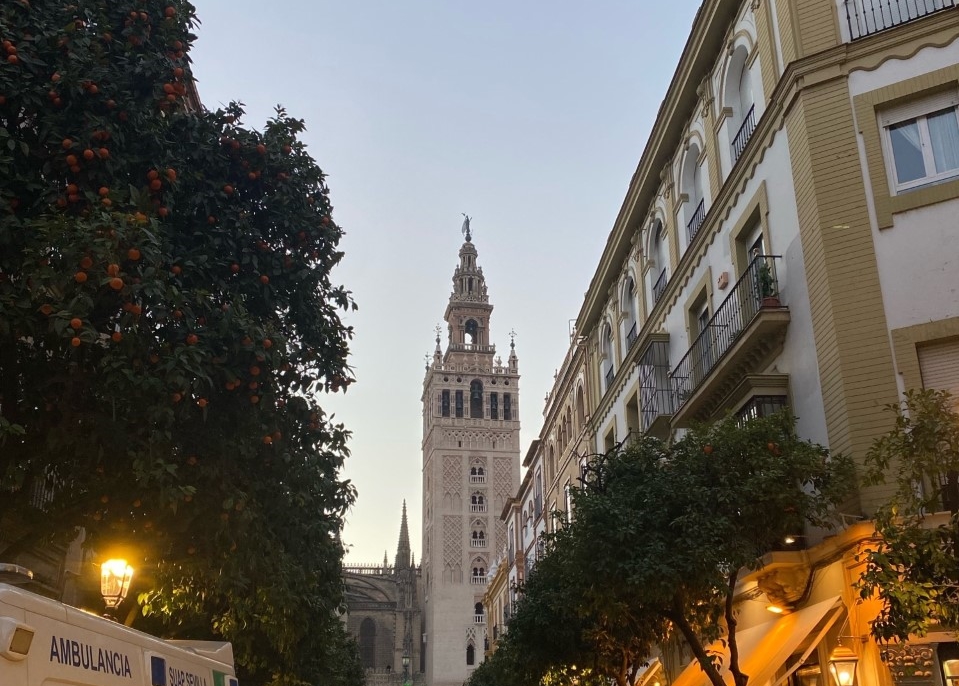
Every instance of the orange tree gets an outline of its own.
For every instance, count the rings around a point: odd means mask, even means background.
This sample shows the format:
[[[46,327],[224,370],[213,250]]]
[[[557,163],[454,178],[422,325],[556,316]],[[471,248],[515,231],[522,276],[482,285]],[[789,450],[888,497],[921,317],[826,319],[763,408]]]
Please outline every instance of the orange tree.
[[[349,292],[330,278],[342,255],[323,173],[298,139],[305,125],[279,109],[261,132],[241,126],[241,105],[209,113],[192,96],[189,55],[195,8],[182,0],[12,0],[0,5],[0,521],[4,521],[0,560],[10,560],[39,542],[70,539],[82,530],[94,551],[119,543],[134,543],[145,569],[144,610],[163,632],[233,640],[241,673],[254,683],[335,682],[330,645],[347,645],[334,614],[341,602],[339,531],[355,492],[338,474],[347,454],[345,429],[332,423],[316,401],[317,392],[343,390],[352,380],[347,361],[350,332],[339,315],[354,306]]]

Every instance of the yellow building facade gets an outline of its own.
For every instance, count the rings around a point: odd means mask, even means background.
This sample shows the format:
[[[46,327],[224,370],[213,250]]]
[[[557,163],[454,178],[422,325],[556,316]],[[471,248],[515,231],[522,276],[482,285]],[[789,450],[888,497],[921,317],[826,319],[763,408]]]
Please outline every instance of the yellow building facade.
[[[562,487],[578,478],[579,457],[607,450],[638,431],[666,438],[681,433],[691,424],[732,413],[745,419],[790,407],[801,435],[861,462],[873,441],[892,426],[886,407],[910,388],[944,388],[959,393],[959,142],[959,11],[952,0],[704,0],[579,312],[569,355],[551,394],[532,469],[542,469],[547,500],[566,511]],[[843,507],[836,532],[809,531],[741,580],[738,608],[750,686],[828,686],[830,659],[841,646],[857,657],[857,684],[950,684],[959,667],[954,635],[938,634],[888,651],[885,662],[867,632],[877,607],[856,601],[857,555],[873,536],[869,517],[891,494],[891,486],[860,487]],[[643,677],[650,683],[699,686],[707,680],[681,651],[660,656]]]

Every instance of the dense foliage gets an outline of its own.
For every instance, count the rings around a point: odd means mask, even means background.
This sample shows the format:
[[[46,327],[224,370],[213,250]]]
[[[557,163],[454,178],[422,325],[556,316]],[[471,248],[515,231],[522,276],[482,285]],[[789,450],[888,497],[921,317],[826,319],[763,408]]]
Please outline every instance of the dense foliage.
[[[907,392],[902,403],[888,407],[896,416],[894,427],[875,442],[867,456],[866,483],[885,484],[888,476],[894,475],[895,495],[874,516],[879,541],[861,556],[866,568],[858,587],[863,599],[876,598],[882,603],[880,613],[870,626],[873,636],[879,641],[906,640],[909,635],[923,635],[934,627],[959,627],[959,475],[959,415],[955,398],[945,391],[922,390]],[[948,514],[933,514],[951,509]]]
[[[738,686],[745,686],[749,676],[740,672],[736,655],[734,593],[741,570],[756,568],[766,554],[780,547],[786,535],[801,533],[806,525],[829,526],[832,509],[847,495],[854,479],[850,460],[797,437],[792,417],[779,415],[740,423],[733,418],[691,429],[681,440],[669,444],[647,436],[591,460],[581,489],[573,489],[573,520],[549,538],[549,551],[530,574],[523,599],[503,641],[504,657],[495,652],[492,661],[522,658],[531,672],[522,683],[532,683],[576,665],[603,679],[627,686],[634,683],[654,647],[681,635],[714,686],[724,684],[718,664],[705,647],[725,628],[732,654],[728,666]],[[474,686],[512,686],[512,680],[495,681],[497,666],[487,667],[486,682]],[[555,640],[549,625],[562,626]]]
[[[349,648],[334,613],[341,603],[339,532],[355,492],[340,476],[348,433],[323,413],[315,394],[345,388],[352,380],[347,361],[350,332],[339,315],[354,306],[348,291],[331,280],[331,270],[342,258],[324,175],[298,139],[305,125],[279,109],[261,132],[241,126],[241,105],[208,113],[192,97],[189,54],[195,9],[185,0],[10,0],[0,4],[0,494],[0,521],[5,521],[0,560],[10,560],[39,542],[71,539],[81,528],[91,549],[102,552],[121,544],[134,551],[149,621],[161,621],[164,633],[231,639],[245,683],[337,683],[331,645]]]

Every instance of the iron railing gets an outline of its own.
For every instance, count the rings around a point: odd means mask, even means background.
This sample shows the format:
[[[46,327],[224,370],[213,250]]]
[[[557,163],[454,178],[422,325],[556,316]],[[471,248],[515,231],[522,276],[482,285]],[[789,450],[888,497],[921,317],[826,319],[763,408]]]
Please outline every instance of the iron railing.
[[[956,0],[845,0],[844,5],[851,40],[862,38],[921,18],[956,6]]]
[[[737,161],[742,153],[755,130],[756,126],[755,113],[755,105],[752,105],[744,117],[741,125],[732,143],[733,164]]]
[[[680,407],[699,386],[764,305],[772,305],[779,292],[774,265],[779,256],[757,255],[752,260],[729,294],[706,324],[682,359],[670,375]]]
[[[626,336],[626,347],[628,351],[630,349],[637,339],[638,335],[637,327],[637,323],[634,321]]]
[[[676,397],[670,379],[670,369],[668,351],[668,340],[653,340],[639,361],[640,413],[643,430],[647,432],[657,417],[674,414],[676,407]]]
[[[653,301],[654,305],[657,303],[664,293],[668,282],[667,273],[667,268],[664,267],[653,287]]]
[[[606,371],[604,379],[605,379],[604,392],[608,390],[611,386],[615,375],[615,371],[612,365]]]
[[[701,199],[696,207],[691,218],[687,224],[687,234],[688,240],[690,244],[697,234],[705,218],[705,210],[704,199]]]

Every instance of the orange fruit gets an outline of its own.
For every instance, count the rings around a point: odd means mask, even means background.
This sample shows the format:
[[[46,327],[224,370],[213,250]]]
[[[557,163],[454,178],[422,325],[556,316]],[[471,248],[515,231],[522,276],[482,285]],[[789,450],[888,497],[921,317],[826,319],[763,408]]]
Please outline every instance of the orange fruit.
[[[83,151],[83,156],[85,160],[89,161],[94,159],[95,155],[94,151],[93,150],[88,148]]]
[[[124,284],[123,280],[119,277],[115,277],[109,280],[109,284],[112,289],[117,291],[122,290]]]
[[[253,404],[257,404],[260,400],[259,396],[255,395],[251,395],[250,398],[250,402]]]
[[[140,251],[136,248],[130,248],[127,253],[128,260],[137,261],[142,257]]]
[[[162,182],[157,178],[150,181],[149,186],[150,190],[155,191],[159,191],[162,186]]]
[[[64,159],[69,167],[76,166],[78,162],[78,158],[75,155],[71,154]]]
[[[169,214],[169,209],[165,206],[160,206],[157,211],[158,215],[162,218],[166,218]]]
[[[707,455],[708,455],[712,454],[713,450],[713,448],[711,444],[707,444],[703,446],[703,453]]]
[[[182,273],[182,269],[183,268],[178,265],[173,265],[171,268],[171,272],[175,275],[179,275]]]
[[[256,147],[256,151],[261,155],[265,155],[267,151],[266,146],[262,144],[258,144]]]
[[[64,138],[62,142],[62,146],[64,149],[68,149],[72,147],[73,143],[72,139],[68,138]]]
[[[259,367],[254,365],[249,368],[249,371],[252,376],[257,376],[259,375],[261,371]]]
[[[269,349],[272,347],[273,343],[271,339],[268,338],[263,340],[262,344],[265,349]]]
[[[101,197],[105,197],[110,194],[108,193],[110,192],[108,187],[104,186],[99,188],[98,193]]]
[[[260,282],[264,284],[268,284],[270,279],[269,280],[269,276],[264,274],[260,276]]]
[[[223,192],[228,195],[232,195],[234,191],[233,186],[229,184],[225,184],[223,187]]]
[[[176,392],[172,394],[171,398],[174,403],[179,403],[182,399],[182,394],[178,392]]]
[[[78,337],[73,337],[71,340],[71,345],[74,347],[78,347],[80,346],[82,342],[80,338]]]
[[[208,405],[208,401],[204,398],[199,398],[197,401],[197,405],[202,408],[204,408]]]
[[[265,436],[264,436],[262,440],[264,444],[268,445],[272,444],[273,440],[271,436],[267,435]]]
[[[90,269],[93,265],[93,259],[88,256],[84,256],[80,262],[80,266],[84,269]]]
[[[107,271],[108,275],[112,277],[118,275],[120,271],[119,265],[115,263],[108,264]]]
[[[111,334],[111,338],[114,342],[119,343],[122,339],[122,334],[118,331],[116,331]]]
[[[52,306],[48,304],[44,304],[39,308],[41,313],[48,316],[53,313],[53,308]]]
[[[194,345],[198,342],[198,338],[196,334],[191,333],[186,337],[186,341],[188,345]]]
[[[232,273],[238,273],[240,270],[240,265],[236,263],[233,263],[230,268]]]
[[[78,271],[74,276],[75,281],[82,284],[86,282],[89,276],[83,271]]]
[[[70,321],[70,327],[75,330],[79,330],[82,326],[82,319],[74,317]]]
[[[167,178],[170,182],[174,182],[177,176],[176,171],[172,168],[168,168],[165,173]]]

